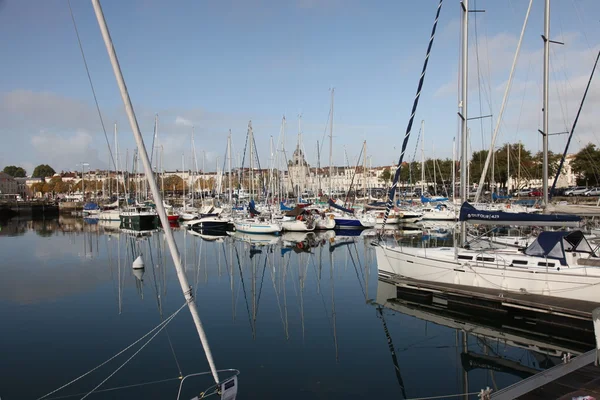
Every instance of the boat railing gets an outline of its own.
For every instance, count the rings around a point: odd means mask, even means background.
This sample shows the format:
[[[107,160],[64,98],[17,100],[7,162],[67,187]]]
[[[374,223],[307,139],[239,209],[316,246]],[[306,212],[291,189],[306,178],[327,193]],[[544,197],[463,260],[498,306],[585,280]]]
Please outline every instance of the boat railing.
[[[490,263],[494,262],[498,268],[506,269],[507,263],[505,259],[501,255],[497,254],[492,254],[485,252],[480,252],[475,255],[475,266],[477,267],[481,266],[482,267]]]

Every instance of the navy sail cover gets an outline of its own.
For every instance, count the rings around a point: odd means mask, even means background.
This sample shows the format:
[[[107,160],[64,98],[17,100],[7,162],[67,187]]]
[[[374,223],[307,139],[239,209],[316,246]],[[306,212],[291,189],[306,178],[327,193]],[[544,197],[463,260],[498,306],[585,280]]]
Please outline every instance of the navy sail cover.
[[[556,214],[538,214],[519,212],[491,211],[477,209],[467,202],[462,205],[460,212],[459,220],[468,222],[490,224],[529,224],[533,225],[558,224],[562,223],[569,224],[580,222],[582,217],[576,215]]]

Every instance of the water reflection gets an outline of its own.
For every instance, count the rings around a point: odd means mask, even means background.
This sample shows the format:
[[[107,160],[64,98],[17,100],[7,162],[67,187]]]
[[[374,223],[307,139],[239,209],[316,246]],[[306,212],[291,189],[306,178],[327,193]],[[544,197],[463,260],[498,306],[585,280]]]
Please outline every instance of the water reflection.
[[[432,324],[454,330],[456,334],[455,346],[459,354],[457,359],[463,372],[462,393],[476,391],[482,388],[480,374],[476,383],[469,384],[469,377],[478,370],[485,371],[489,375],[494,391],[504,386],[497,382],[497,373],[507,374],[519,379],[523,379],[561,363],[565,354],[578,355],[594,347],[595,341],[592,322],[560,316],[519,309],[506,309],[492,303],[479,302],[475,304],[463,297],[433,293],[406,286],[379,280],[375,305],[388,342],[394,368],[400,387],[405,390],[400,366],[393,341],[394,333],[390,333],[386,324],[386,316],[395,313],[413,317],[425,322],[425,328],[431,328],[426,324]],[[398,351],[406,351],[412,348],[420,347],[431,337],[425,330],[422,341]]]
[[[287,398],[373,398],[373,386],[378,388],[379,398],[418,397],[473,392],[487,386],[500,388],[559,362],[564,353],[578,354],[594,346],[591,324],[557,319],[525,312],[492,310],[469,304],[459,298],[444,298],[378,281],[376,261],[371,244],[375,230],[287,233],[280,236],[237,234],[218,235],[175,227],[175,238],[219,368],[236,367],[242,371],[241,398],[280,398],[283,391]],[[12,220],[2,225],[2,232],[13,232],[0,239],[0,250],[7,261],[0,282],[0,317],[8,323],[3,332],[10,346],[0,344],[0,373],[9,373],[24,353],[37,355],[31,375],[40,385],[34,390],[16,379],[5,391],[17,398],[34,398],[61,385],[66,376],[76,376],[92,364],[99,363],[160,322],[184,301],[161,230],[140,232],[119,229],[118,223],[87,224],[80,219],[61,217],[53,220],[33,221]],[[207,370],[190,315],[181,314],[136,365],[127,370],[119,384],[127,385],[150,379],[169,378],[179,373]],[[453,236],[431,235],[425,226],[406,226],[392,235],[406,245],[425,246],[451,242]],[[145,394],[151,398],[171,398],[172,392],[156,387]],[[144,398],[141,391],[127,393],[120,398]],[[68,363],[56,363],[67,353],[70,358]],[[133,268],[137,259],[143,261],[143,268]],[[50,236],[39,236],[37,231],[53,232]],[[36,321],[36,331],[28,329],[32,321]],[[119,398],[115,391],[105,398]]]

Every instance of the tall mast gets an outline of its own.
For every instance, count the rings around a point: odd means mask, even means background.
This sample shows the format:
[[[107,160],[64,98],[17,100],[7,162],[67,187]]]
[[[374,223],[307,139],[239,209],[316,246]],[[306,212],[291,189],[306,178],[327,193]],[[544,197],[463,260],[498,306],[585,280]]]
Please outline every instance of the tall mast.
[[[507,181],[506,186],[507,186],[505,195],[506,194],[508,194],[510,187],[509,185],[510,181],[510,144],[507,144]]]
[[[363,191],[364,197],[367,197],[367,175],[366,171],[367,163],[366,161],[367,157],[366,155],[367,151],[367,143],[365,139],[363,146]],[[367,198],[366,203],[370,200]]]
[[[318,179],[318,186],[317,195],[320,196],[322,195],[321,176],[321,173],[320,168],[321,170],[320,159],[320,147],[318,139],[317,142],[317,170],[316,175]]]
[[[332,181],[333,169],[332,160],[333,140],[332,142],[333,134],[333,128],[334,106],[334,96],[335,88],[331,88],[331,93],[330,118],[330,121],[329,148],[329,197],[332,198]]]
[[[248,125],[248,138],[250,147],[249,151],[250,161],[250,169],[249,173],[250,179],[250,198],[253,199],[254,193],[254,146],[253,133],[252,129],[251,120]]]
[[[421,195],[424,195],[425,191],[425,165],[424,144],[424,137],[425,131],[424,120],[422,120],[421,123],[421,140],[422,138],[421,145]]]
[[[436,168],[435,149],[433,142],[432,145],[432,161],[433,169],[434,189],[434,195],[438,196],[437,195],[437,183]]]
[[[549,101],[549,49],[550,9],[550,0],[545,0],[544,25],[544,34],[543,38],[544,42],[543,82],[543,129],[542,127],[543,153],[542,179],[543,205],[545,208],[548,204],[548,145],[549,123],[548,113]]]
[[[283,170],[281,172],[283,178],[284,173],[287,168],[287,158],[285,150],[285,129],[286,121],[285,114],[282,118],[282,150],[284,166]],[[283,197],[287,198],[288,191],[287,186],[287,182],[290,181],[290,176],[288,172],[288,180],[282,179],[283,187],[283,194],[282,192]]]
[[[452,156],[453,154],[452,163],[452,200],[454,204],[455,202],[455,189],[456,169],[456,138],[453,138],[453,147]]]
[[[227,141],[227,146],[228,168],[228,172],[229,178],[228,176],[229,190],[229,203],[232,204],[233,193],[232,192],[232,170],[231,149],[231,130],[229,130],[229,133]]]
[[[115,151],[115,169],[117,186],[116,188],[117,206],[118,208],[119,202],[119,165],[118,150],[117,129],[117,124],[115,121],[114,127],[114,131]]]
[[[468,134],[467,130],[468,106],[468,92],[467,88],[468,84],[468,15],[468,0],[462,0],[461,4],[462,10],[462,25],[461,66],[461,99],[459,105],[459,113],[461,120],[461,148],[460,191],[461,205],[468,200],[468,181],[467,170],[469,162],[468,157]],[[466,241],[466,225],[464,221],[461,224],[461,247]]]
[[[186,208],[185,189],[186,184],[186,180],[184,179],[185,173],[185,157],[183,152],[182,154],[182,195],[183,209],[185,212]]]
[[[202,172],[201,189],[201,193],[200,197],[203,201],[206,188],[205,185],[206,172],[205,171],[206,152],[204,149],[202,152],[203,157],[202,160]]]
[[[218,384],[219,380],[218,374],[201,320],[194,300],[193,293],[181,264],[181,259],[179,253],[157,185],[152,173],[151,165],[133,108],[118,61],[116,54],[106,23],[99,0],[92,0],[94,9],[120,91],[137,146],[141,154],[143,164],[148,182],[155,200],[156,207],[177,273],[178,278],[188,306],[204,349],[211,372],[215,382]]]
[[[269,179],[269,192],[267,195],[267,199],[269,196],[273,197],[273,176],[274,176],[273,172],[274,166],[274,148],[273,137],[271,134],[270,139],[270,158]]]

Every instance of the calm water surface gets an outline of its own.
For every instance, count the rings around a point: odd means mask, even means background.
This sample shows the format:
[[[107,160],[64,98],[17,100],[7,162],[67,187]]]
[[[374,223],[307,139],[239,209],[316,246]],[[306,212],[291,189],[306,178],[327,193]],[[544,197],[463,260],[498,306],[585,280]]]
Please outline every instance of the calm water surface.
[[[313,235],[296,234],[273,237],[202,238],[180,228],[175,235],[199,309],[218,369],[239,369],[240,399],[329,399],[408,398],[474,392],[485,387],[502,388],[558,361],[562,351],[585,351],[588,340],[548,339],[549,345],[534,335],[535,352],[527,334],[512,336],[503,331],[502,323],[494,324],[464,308],[451,310],[423,305],[419,296],[397,293],[395,287],[379,281],[371,237],[329,233]],[[185,302],[161,232],[141,236],[123,232],[114,227],[86,224],[83,220],[63,217],[54,220],[37,221],[13,220],[0,222],[0,322],[0,394],[1,400],[38,398],[97,366],[151,330]],[[90,397],[99,399],[176,398],[179,376],[209,370],[188,309],[183,309],[163,331],[99,390],[164,380],[160,383],[97,393]],[[103,380],[137,350],[138,346],[50,398],[78,394],[78,399]],[[210,376],[186,379],[183,398],[192,398],[212,384]],[[428,236],[410,235],[401,240],[412,245],[449,244],[443,232]],[[131,262],[141,253],[146,266],[142,277],[134,275]]]

